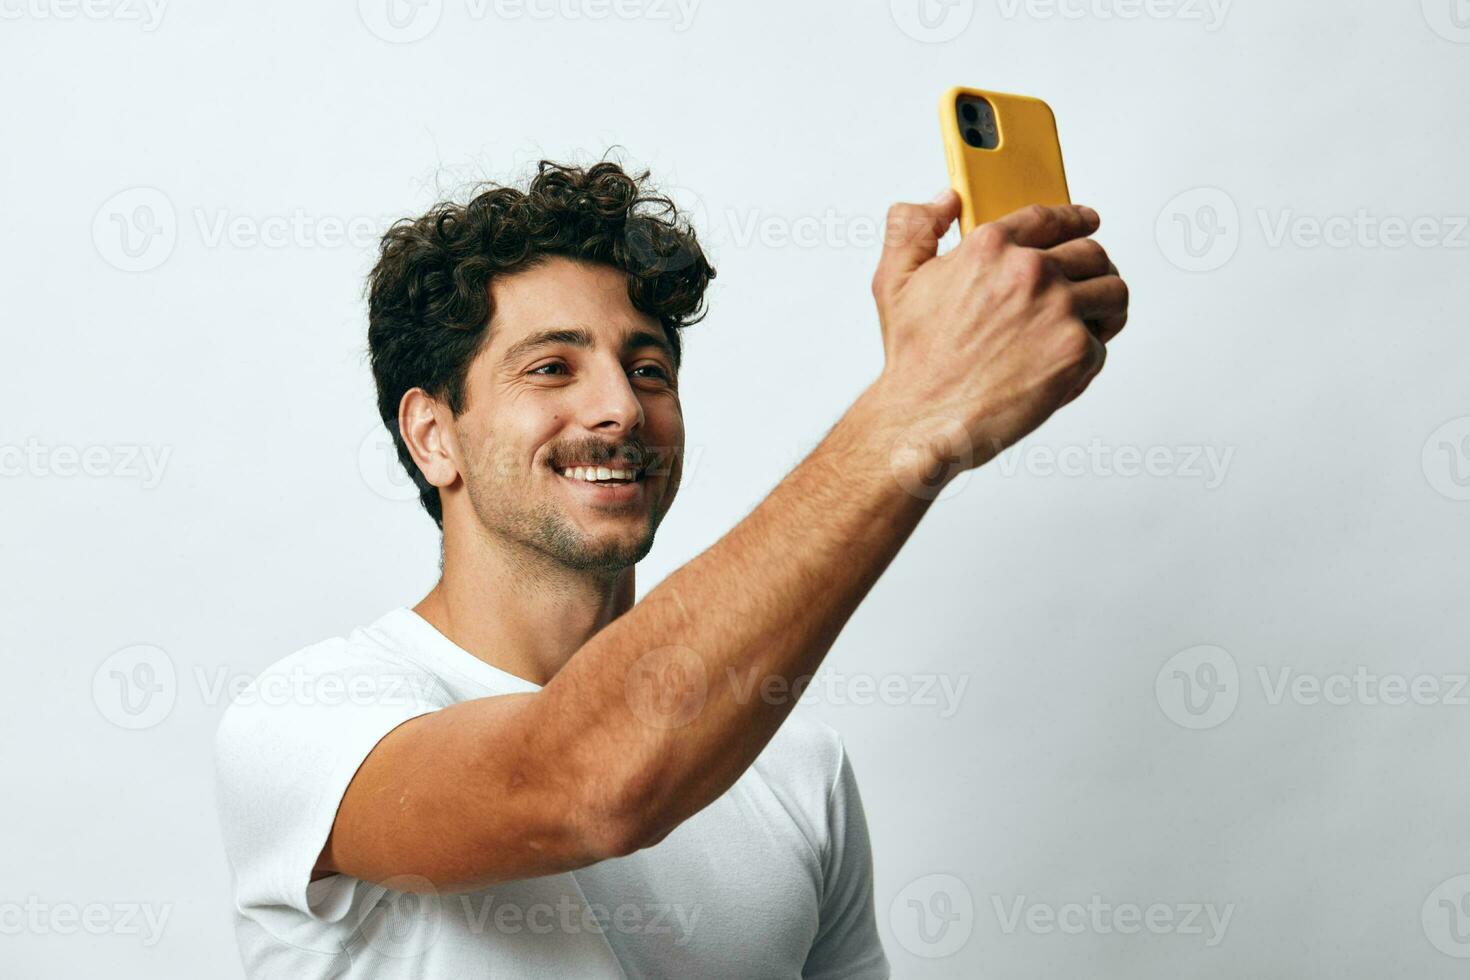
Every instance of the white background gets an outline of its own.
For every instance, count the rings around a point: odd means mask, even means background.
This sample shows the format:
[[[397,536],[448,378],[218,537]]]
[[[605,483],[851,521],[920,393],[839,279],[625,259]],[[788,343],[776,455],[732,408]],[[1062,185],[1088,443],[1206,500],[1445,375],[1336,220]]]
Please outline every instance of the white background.
[[[860,778],[874,842],[879,923],[897,977],[1462,977],[1470,945],[1470,814],[1464,553],[1470,542],[1470,336],[1467,331],[1470,8],[1463,0],[1273,2],[923,0],[818,4],[651,0],[402,3],[395,29],[383,0],[249,3],[0,0],[4,385],[0,391],[4,803],[0,803],[0,975],[138,978],[239,976],[212,792],[211,740],[229,685],[295,649],[417,600],[436,577],[437,533],[392,470],[366,367],[362,284],[381,227],[483,178],[519,178],[541,156],[590,162],[616,143],[693,208],[718,270],[709,319],[688,332],[682,385],[693,468],[640,576],[641,593],[737,523],[824,432],[882,363],[868,285],[887,204],[929,198],[945,181],[934,103],[952,83],[1039,95],[1056,108],[1074,199],[1099,208],[1105,242],[1133,286],[1133,319],[1089,395],[938,503],[836,644],[809,709],[842,729]],[[1166,906],[1172,925],[1126,933],[1129,907]],[[167,917],[160,937],[124,917],[130,906]],[[1205,914],[1181,929],[1191,903],[1231,915],[1221,936]],[[1290,685],[1303,674],[1325,681],[1337,704]]]

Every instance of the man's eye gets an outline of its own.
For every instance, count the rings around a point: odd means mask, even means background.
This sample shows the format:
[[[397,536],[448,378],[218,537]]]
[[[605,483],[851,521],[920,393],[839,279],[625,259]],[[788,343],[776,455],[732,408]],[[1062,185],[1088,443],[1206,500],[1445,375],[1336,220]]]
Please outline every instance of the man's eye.
[[[567,366],[559,362],[551,362],[530,370],[526,373],[533,375],[548,376],[564,373]],[[644,377],[651,377],[663,380],[669,380],[669,375],[661,366],[649,364],[632,369],[634,373],[648,371],[655,372],[651,375],[644,375]]]

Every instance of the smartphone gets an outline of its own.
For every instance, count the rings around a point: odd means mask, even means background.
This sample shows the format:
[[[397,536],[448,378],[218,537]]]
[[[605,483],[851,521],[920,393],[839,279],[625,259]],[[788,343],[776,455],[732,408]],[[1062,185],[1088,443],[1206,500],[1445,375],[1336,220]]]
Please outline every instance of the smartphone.
[[[948,88],[939,101],[940,121],[951,184],[962,201],[960,224],[962,235],[974,228],[1030,204],[1057,205],[1070,203],[1054,113],[1045,102],[1037,98],[964,87]]]

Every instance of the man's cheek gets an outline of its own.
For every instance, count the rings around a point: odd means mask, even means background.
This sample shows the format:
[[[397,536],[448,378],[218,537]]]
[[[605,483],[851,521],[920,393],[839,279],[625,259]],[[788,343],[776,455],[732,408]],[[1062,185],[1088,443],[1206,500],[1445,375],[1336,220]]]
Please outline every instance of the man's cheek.
[[[501,486],[526,480],[528,465],[519,453],[512,448],[498,441],[490,441],[477,446],[474,473],[477,481],[485,484]]]
[[[666,507],[671,503],[682,482],[685,465],[685,450],[681,444],[670,453],[670,461],[668,468],[667,484],[664,495]]]

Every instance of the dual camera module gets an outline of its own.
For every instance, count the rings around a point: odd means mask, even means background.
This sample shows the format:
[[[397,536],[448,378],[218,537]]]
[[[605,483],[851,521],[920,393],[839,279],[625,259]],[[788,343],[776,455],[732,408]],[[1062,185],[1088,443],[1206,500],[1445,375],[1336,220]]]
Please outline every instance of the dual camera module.
[[[956,111],[960,130],[966,143],[971,146],[982,149],[995,149],[998,145],[999,139],[994,110],[988,101],[978,96],[961,96],[956,103]]]

